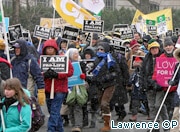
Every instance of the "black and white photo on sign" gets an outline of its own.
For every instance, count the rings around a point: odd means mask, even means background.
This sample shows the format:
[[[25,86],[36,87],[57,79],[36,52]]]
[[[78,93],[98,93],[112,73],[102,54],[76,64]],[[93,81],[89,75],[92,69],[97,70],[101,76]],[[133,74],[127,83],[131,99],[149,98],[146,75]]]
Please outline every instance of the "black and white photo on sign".
[[[10,42],[14,42],[18,39],[22,38],[23,37],[21,24],[16,24],[18,25],[13,25],[8,27],[9,39]]]
[[[60,28],[55,28],[57,27],[51,29],[51,36],[55,37],[56,38],[63,35],[61,35],[62,29]]]
[[[51,33],[51,29],[49,28],[44,27],[37,25],[35,27],[33,36],[36,37],[46,40],[48,40],[50,37]]]
[[[77,36],[79,35],[79,31],[80,29],[68,26],[64,26],[64,28],[62,32],[62,38],[70,40],[77,40]]]
[[[102,33],[104,30],[104,21],[100,21],[88,20],[84,20],[83,26],[83,30],[82,28],[83,32],[87,32]]]
[[[86,76],[88,77],[89,76],[93,76],[92,71],[93,71],[94,63],[94,59],[83,59],[80,61],[84,61],[82,62],[86,65],[85,68]]]
[[[49,69],[51,69],[55,71],[55,72],[62,73],[67,73],[68,71],[68,57],[66,56],[52,55],[54,56],[45,55],[41,55],[40,58],[40,67],[42,72],[45,72]]]
[[[25,32],[23,32],[23,36],[24,40],[25,40],[32,43],[31,35],[30,34],[29,30]]]
[[[136,67],[133,65],[136,63],[142,63],[144,58],[144,56],[132,55],[131,58],[130,68],[131,70],[135,70]]]

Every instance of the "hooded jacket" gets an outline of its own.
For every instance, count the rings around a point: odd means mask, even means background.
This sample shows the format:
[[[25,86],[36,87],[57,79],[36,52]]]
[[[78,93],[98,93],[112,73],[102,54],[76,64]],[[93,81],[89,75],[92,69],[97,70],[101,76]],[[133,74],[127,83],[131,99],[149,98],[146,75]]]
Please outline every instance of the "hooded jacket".
[[[33,56],[28,53],[27,45],[25,40],[17,40],[16,43],[18,43],[20,46],[20,55],[15,55],[15,56],[11,58],[12,70],[13,77],[17,77],[21,82],[23,87],[26,88],[27,88],[28,78],[29,76],[28,69],[30,69],[30,73],[33,77],[39,89],[40,88],[44,88],[44,82],[39,65]],[[31,58],[31,60],[30,67],[28,62]]]
[[[64,93],[68,92],[68,77],[72,76],[74,71],[73,67],[71,63],[72,62],[68,62],[68,73],[58,73],[58,78],[56,79],[54,79],[54,92],[56,93],[60,92],[64,92]],[[49,47],[53,47],[56,51],[56,55],[58,55],[58,46],[55,40],[51,39],[52,40],[47,40],[44,44],[43,51],[42,51],[44,56],[45,54],[46,56],[46,48]],[[52,79],[48,78],[46,78],[44,79],[45,83],[45,91],[46,93],[50,93],[51,89],[51,87]]]

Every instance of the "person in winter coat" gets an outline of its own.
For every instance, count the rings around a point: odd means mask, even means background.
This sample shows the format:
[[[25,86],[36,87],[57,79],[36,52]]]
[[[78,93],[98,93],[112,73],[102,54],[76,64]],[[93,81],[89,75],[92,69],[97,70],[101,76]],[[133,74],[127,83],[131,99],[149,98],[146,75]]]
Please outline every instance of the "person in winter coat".
[[[176,65],[175,69],[174,70],[174,74],[172,76],[174,77],[174,81],[172,78],[168,81],[168,84],[172,86],[176,86],[178,85],[177,91],[175,91],[174,96],[174,100],[173,105],[174,103],[174,109],[173,113],[172,120],[177,121],[177,126],[174,126],[176,127],[170,129],[170,132],[175,132],[179,131],[180,121],[179,122],[179,117],[180,101],[180,82],[179,84],[180,76],[180,62],[179,64],[180,60],[180,50],[179,48],[177,49],[173,52],[173,56],[175,57],[178,62]],[[176,76],[175,74],[176,72]]]
[[[85,103],[84,105],[78,104],[77,100],[72,104],[68,105],[70,111],[69,114],[71,122],[71,123],[73,127],[71,130],[71,132],[81,132],[82,127],[87,126],[88,124],[88,119],[87,104]],[[66,53],[67,56],[69,56],[69,58],[71,61],[72,62],[79,62],[81,58],[80,57],[79,52],[77,48],[69,48],[67,52]],[[77,88],[77,87],[79,88],[81,86],[85,88],[85,85],[77,85],[69,87],[69,90],[72,90]],[[81,79],[85,79],[85,74],[83,73],[84,69],[84,67],[83,69],[80,62],[80,65],[82,70],[82,74],[80,76]]]
[[[176,93],[177,88],[177,84],[176,86],[172,86],[171,89],[170,89],[165,101],[165,104],[167,108],[167,111],[169,116],[169,120],[171,120],[174,109],[174,97]],[[170,58],[172,59],[173,57],[173,53],[175,49],[175,45],[172,40],[171,37],[166,37],[164,40],[163,47],[164,51],[165,52],[158,57],[165,58]],[[169,87],[162,86],[162,90],[166,92],[168,88]],[[158,79],[156,77],[156,74],[152,74],[154,75],[153,78],[154,80]],[[170,78],[168,79],[166,76],[167,80],[166,78],[165,83],[168,83],[168,81]],[[175,65],[172,70],[174,71]]]
[[[98,90],[98,95],[100,103],[100,106],[103,117],[104,122],[104,126],[101,129],[102,132],[107,131],[108,131],[111,129],[110,124],[110,116],[111,118],[110,109],[110,102],[114,92],[116,83],[117,73],[117,64],[115,60],[110,53],[110,46],[108,42],[100,42],[99,41],[98,46],[97,56],[94,62],[94,67],[92,72],[93,74],[93,83],[95,83]]]
[[[30,130],[31,126],[32,112],[30,104],[28,94],[30,97],[30,94],[28,90],[23,90],[20,80],[17,78],[10,78],[12,79],[7,79],[4,86],[4,92],[5,96],[2,100],[1,104],[1,108],[3,113],[5,128],[5,130],[2,129],[4,129],[2,125],[2,114],[1,117],[0,130],[4,132],[27,132]],[[21,110],[19,113],[18,107],[19,103],[21,106]]]
[[[24,88],[30,90],[32,95],[34,95],[34,89],[29,89],[28,84],[29,83],[28,80],[30,76],[32,76],[37,85],[38,89],[38,101],[40,105],[44,105],[45,99],[44,81],[41,72],[39,65],[37,61],[33,56],[28,53],[27,42],[24,40],[16,40],[16,41],[13,45],[15,56],[14,55],[11,59],[12,69],[12,75],[20,80],[23,87]]]
[[[126,87],[128,83],[129,79],[129,73],[127,64],[125,56],[119,53],[117,53],[114,51],[112,45],[111,47],[111,53],[112,55],[115,59],[117,63],[119,68],[118,69],[118,77],[116,78],[116,82],[115,91],[112,98],[110,104],[111,110],[112,112],[113,108],[115,108],[116,114],[117,115],[118,115],[117,121],[122,121],[125,117],[127,113],[126,113],[124,105],[125,104],[128,102],[127,90]]]
[[[139,83],[143,85],[140,87],[144,90],[141,91],[146,91],[147,95],[147,97],[149,108],[150,119],[153,120],[155,119],[157,113],[164,96],[164,92],[162,91],[162,87],[154,80],[153,79],[153,75],[156,62],[156,57],[159,57],[162,53],[161,49],[160,51],[160,46],[158,42],[157,42],[153,39],[149,41],[148,47],[149,53],[147,53],[143,61],[141,71],[141,77],[142,77],[140,81],[142,81]],[[166,107],[164,104],[161,110],[160,115],[163,121],[164,120],[168,120],[168,116]],[[158,132],[159,130],[157,129],[156,131]]]
[[[62,119],[60,114],[60,110],[66,94],[68,91],[68,77],[72,76],[74,71],[74,70],[70,61],[68,63],[67,61],[68,67],[68,72],[66,73],[58,73],[51,69],[49,69],[45,72],[43,73],[44,77],[45,85],[46,103],[48,111],[50,115],[48,120],[48,124],[47,129],[48,127],[48,132],[63,132],[63,124]],[[58,55],[58,46],[55,40],[54,39],[50,39],[45,41],[42,52],[43,52],[43,55],[49,55],[53,56],[54,55]],[[51,87],[52,81],[54,78],[54,97],[52,100],[50,97]]]

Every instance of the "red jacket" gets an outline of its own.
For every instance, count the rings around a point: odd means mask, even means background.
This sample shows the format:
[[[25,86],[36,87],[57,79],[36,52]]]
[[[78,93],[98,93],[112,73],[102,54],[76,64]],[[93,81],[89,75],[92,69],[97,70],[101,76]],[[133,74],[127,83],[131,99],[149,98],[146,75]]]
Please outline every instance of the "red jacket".
[[[74,70],[72,65],[70,61],[69,64],[68,72],[67,74],[63,73],[58,73],[58,78],[56,79],[54,79],[54,91],[55,93],[62,92],[68,92],[68,77],[71,77],[73,74]],[[45,81],[45,91],[49,93],[50,93],[51,89],[51,87],[52,79],[46,78],[48,79],[43,80]]]
[[[175,86],[171,86],[170,90],[169,91],[169,92],[173,92],[177,90],[177,85]],[[154,80],[156,80],[156,73],[157,69],[155,67],[154,72],[152,78]],[[164,54],[166,53],[164,53],[159,56],[160,57],[168,57]],[[165,91],[167,91],[168,87],[163,87],[161,88]]]

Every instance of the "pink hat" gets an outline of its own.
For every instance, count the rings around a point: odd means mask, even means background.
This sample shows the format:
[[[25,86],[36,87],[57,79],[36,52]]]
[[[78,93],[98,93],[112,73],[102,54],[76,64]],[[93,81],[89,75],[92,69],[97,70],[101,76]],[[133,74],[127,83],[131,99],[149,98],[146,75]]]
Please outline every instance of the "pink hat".
[[[130,41],[130,47],[131,49],[135,47],[135,46],[139,46],[141,45],[137,42],[138,41],[134,39]]]

